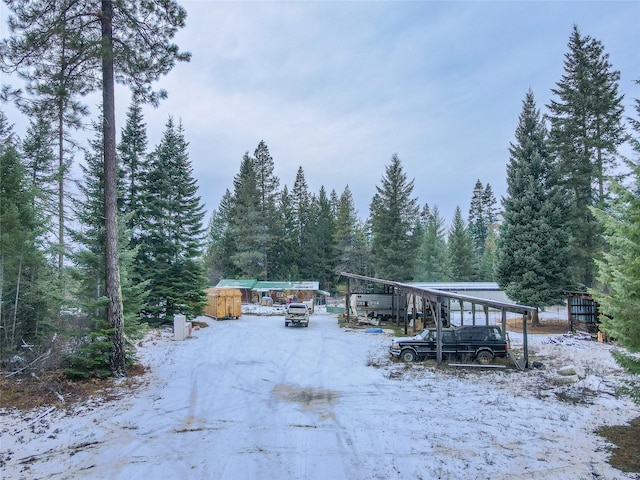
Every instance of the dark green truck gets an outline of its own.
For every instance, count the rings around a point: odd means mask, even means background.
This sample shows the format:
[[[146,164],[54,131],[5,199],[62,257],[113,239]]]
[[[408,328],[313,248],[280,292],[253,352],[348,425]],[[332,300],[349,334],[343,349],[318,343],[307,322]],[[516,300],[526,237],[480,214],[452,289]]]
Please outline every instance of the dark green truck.
[[[490,364],[495,357],[506,357],[508,353],[508,341],[498,326],[492,325],[490,326],[465,326],[446,328],[442,328],[442,348],[443,358],[451,359],[455,358],[470,361],[474,360],[481,364]],[[418,336],[410,337],[394,338],[389,351],[391,355],[404,361],[409,362],[431,358],[436,358],[437,352],[436,338],[437,332],[436,328],[424,329]]]

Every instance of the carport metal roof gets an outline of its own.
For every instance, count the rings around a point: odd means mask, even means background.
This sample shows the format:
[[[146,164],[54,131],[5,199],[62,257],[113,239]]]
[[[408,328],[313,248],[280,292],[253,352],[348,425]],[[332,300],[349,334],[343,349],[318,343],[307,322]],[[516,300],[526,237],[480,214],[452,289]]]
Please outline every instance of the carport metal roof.
[[[339,275],[347,277],[347,298],[346,313],[348,319],[349,313],[348,303],[349,289],[349,279],[354,279],[369,282],[383,284],[387,286],[393,287],[398,294],[403,295],[412,294],[416,296],[428,299],[430,302],[441,303],[443,299],[452,299],[498,310],[502,311],[503,332],[506,328],[506,312],[513,312],[523,315],[523,345],[524,355],[523,364],[517,366],[521,368],[528,366],[528,349],[527,326],[526,317],[537,311],[537,308],[529,306],[475,297],[458,293],[413,285],[393,281],[344,272]],[[438,362],[442,361],[441,341],[438,341]],[[442,329],[442,323],[438,308],[437,322],[438,330]]]

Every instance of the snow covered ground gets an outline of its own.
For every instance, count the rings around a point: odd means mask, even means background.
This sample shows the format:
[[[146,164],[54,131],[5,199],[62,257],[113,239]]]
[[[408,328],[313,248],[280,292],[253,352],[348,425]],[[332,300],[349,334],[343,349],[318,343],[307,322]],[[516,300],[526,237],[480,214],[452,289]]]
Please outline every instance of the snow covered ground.
[[[530,336],[530,353],[545,367],[524,372],[509,369],[500,371],[436,369],[429,365],[396,363],[386,353],[392,336],[340,328],[335,316],[316,311],[308,328],[285,328],[282,316],[243,315],[239,320],[213,321],[185,341],[174,341],[169,331],[151,334],[140,347],[140,357],[149,370],[141,385],[111,402],[100,398],[65,410],[42,410],[26,413],[0,412],[2,479],[423,479],[635,479],[609,466],[607,442],[592,432],[600,426],[622,424],[640,414],[638,406],[616,395],[616,388],[626,377],[610,357],[611,346],[564,336]],[[570,384],[556,369],[573,364],[577,373]],[[514,347],[522,339],[512,333]]]

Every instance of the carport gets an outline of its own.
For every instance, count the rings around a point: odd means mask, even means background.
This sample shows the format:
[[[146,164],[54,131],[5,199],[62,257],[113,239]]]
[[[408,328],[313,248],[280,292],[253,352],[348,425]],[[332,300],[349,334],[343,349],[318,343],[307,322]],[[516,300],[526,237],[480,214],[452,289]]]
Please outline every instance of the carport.
[[[512,357],[517,366],[521,370],[529,366],[528,352],[527,321],[538,309],[528,306],[475,297],[447,291],[417,286],[409,284],[344,272],[340,272],[342,276],[346,278],[346,320],[350,322],[350,310],[351,280],[362,282],[367,282],[384,285],[386,290],[392,293],[399,300],[394,304],[399,305],[402,298],[406,306],[402,320],[399,314],[399,306],[395,318],[397,327],[403,321],[405,334],[408,334],[408,312],[411,307],[413,313],[412,318],[416,319],[418,308],[417,301],[421,302],[422,312],[431,311],[435,320],[437,332],[437,362],[442,363],[442,335],[443,321],[442,316],[443,306],[447,306],[449,312],[451,311],[448,307],[452,301],[458,302],[460,306],[461,324],[464,324],[464,304],[470,304],[473,315],[473,324],[476,325],[476,306],[480,306],[484,310],[485,316],[485,324],[489,326],[489,313],[490,309],[500,312],[500,317],[503,335],[506,335],[507,319],[507,311],[522,315],[523,357],[520,361]],[[415,334],[415,320],[412,325]],[[411,298],[411,305],[408,304]]]

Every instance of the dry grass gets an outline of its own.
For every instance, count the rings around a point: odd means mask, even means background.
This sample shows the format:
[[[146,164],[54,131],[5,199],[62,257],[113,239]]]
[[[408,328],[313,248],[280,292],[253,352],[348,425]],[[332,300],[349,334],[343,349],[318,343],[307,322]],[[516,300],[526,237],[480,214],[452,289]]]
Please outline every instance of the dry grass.
[[[116,386],[116,379],[112,378],[102,379],[93,379],[80,381],[67,379],[61,371],[53,371],[36,376],[14,376],[10,377],[0,376],[0,409],[16,409],[26,411],[36,408],[52,406],[63,407],[75,404],[98,396],[107,401],[114,400],[121,396],[122,384],[121,380]],[[128,377],[125,381],[132,386],[136,383],[134,379],[139,379],[146,371],[145,367],[139,363],[129,368]]]
[[[567,333],[569,330],[569,326],[567,320],[540,320],[540,324],[535,326],[528,322],[527,325],[527,329],[528,333],[537,334],[558,334]],[[522,317],[517,318],[507,318],[507,331],[522,332]]]
[[[600,428],[597,433],[602,436],[615,445],[612,449],[612,454],[609,462],[613,467],[626,472],[640,473],[640,416],[630,422],[628,425],[618,426],[609,426]]]

